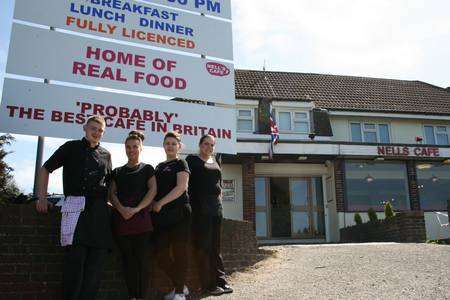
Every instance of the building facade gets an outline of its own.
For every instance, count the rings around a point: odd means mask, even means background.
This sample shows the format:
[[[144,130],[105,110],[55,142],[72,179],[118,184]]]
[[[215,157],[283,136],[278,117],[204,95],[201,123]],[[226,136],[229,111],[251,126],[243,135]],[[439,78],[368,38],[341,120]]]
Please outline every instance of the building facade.
[[[353,225],[354,214],[358,212],[367,220],[367,210],[372,207],[379,212],[379,217],[384,218],[383,207],[386,202],[391,202],[396,211],[424,210],[428,239],[450,238],[450,229],[440,227],[440,218],[444,221],[445,217],[435,213],[447,211],[447,201],[450,197],[450,90],[434,86],[424,82],[313,74],[236,70],[236,83],[237,155],[222,155],[222,164],[224,172],[224,217],[254,222],[258,239],[267,242],[339,242],[339,228]],[[273,147],[273,156],[269,155],[270,142],[269,111],[274,116],[280,132],[279,143]]]

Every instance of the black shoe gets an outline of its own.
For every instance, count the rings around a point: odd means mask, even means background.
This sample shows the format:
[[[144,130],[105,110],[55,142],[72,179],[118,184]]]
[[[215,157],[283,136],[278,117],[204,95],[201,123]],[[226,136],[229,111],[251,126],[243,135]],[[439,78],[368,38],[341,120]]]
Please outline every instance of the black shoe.
[[[233,290],[230,285],[226,284],[222,285],[220,287],[223,291],[223,293],[232,293],[233,291]]]
[[[208,292],[210,295],[217,296],[224,294],[225,291],[224,290],[222,287],[217,287],[219,286],[208,289]]]

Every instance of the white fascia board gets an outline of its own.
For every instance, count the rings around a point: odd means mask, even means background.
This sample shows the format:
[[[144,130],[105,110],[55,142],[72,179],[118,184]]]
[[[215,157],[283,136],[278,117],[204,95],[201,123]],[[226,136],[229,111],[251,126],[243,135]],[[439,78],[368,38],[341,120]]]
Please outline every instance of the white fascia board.
[[[312,102],[296,101],[273,101],[272,104],[274,108],[279,107],[302,108],[314,108],[315,106],[316,105]],[[237,106],[242,105],[247,105],[251,106],[255,105],[256,107],[259,103],[259,100],[245,99],[236,99],[236,104]]]
[[[330,144],[300,143],[283,143],[281,142],[273,147],[274,151],[274,154],[291,154],[308,156],[313,155],[321,155],[352,156],[361,157],[363,156],[378,157],[378,146],[360,145]],[[241,153],[268,154],[271,140],[267,140],[267,143],[257,142],[238,142],[236,148],[238,154]],[[439,159],[450,158],[450,148],[439,148]],[[423,157],[411,155],[401,157],[391,157],[394,158],[400,158],[413,157],[417,159],[426,159],[431,157]],[[429,148],[418,145],[419,148]]]
[[[299,108],[306,108],[311,109],[315,107],[314,103],[312,102],[291,101],[290,101],[273,101],[272,104],[274,108],[280,107]]]
[[[346,111],[330,111],[329,114],[333,116],[352,116],[356,117],[360,116],[371,117],[384,118],[415,119],[438,120],[446,120],[446,121],[450,120],[450,116],[429,115],[425,114],[420,115],[413,114],[391,113],[386,113],[368,112]]]
[[[258,100],[244,99],[236,99],[236,106],[244,105],[251,106],[258,106],[259,102]]]
[[[258,134],[241,132],[237,132],[237,138],[240,139],[256,140],[260,140],[264,141],[265,140],[270,141],[272,137],[268,134]],[[279,134],[281,142],[282,141],[310,141],[309,135],[307,134],[281,134],[283,133]],[[317,141],[331,141],[331,137],[320,137],[318,136],[314,138]]]
[[[331,144],[300,144],[302,143],[294,144],[283,144],[281,143],[274,146],[274,154],[285,154],[308,155],[336,155],[339,151],[339,145]],[[238,153],[244,153],[265,154],[269,153],[270,141],[267,141],[267,143],[246,143],[238,142],[236,148]]]

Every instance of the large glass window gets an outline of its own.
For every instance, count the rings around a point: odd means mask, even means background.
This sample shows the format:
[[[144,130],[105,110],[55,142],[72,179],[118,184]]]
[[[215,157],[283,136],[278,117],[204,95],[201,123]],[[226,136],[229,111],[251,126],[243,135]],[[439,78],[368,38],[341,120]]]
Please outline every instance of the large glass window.
[[[409,201],[408,184],[406,167],[405,163],[387,162],[351,161],[345,161],[346,196],[347,208],[351,211],[366,211],[371,207],[377,210],[384,210],[384,205],[387,201],[391,202],[395,210],[407,210],[410,208]]]
[[[419,194],[421,209],[425,210],[442,211],[447,211],[447,202],[450,198],[450,165],[438,163],[422,162],[424,163],[417,163],[417,177]]]
[[[358,123],[351,122],[350,125],[351,133],[351,137],[353,142],[379,143],[390,143],[389,124]]]

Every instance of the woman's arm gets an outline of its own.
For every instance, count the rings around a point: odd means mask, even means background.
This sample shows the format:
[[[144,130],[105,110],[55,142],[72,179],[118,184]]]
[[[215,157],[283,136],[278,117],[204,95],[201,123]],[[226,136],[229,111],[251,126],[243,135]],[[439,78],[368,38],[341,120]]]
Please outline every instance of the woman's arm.
[[[177,185],[165,196],[159,201],[154,204],[154,211],[159,212],[162,208],[165,205],[173,201],[179,197],[186,191],[188,187],[189,177],[189,173],[184,171],[182,171],[177,173]]]
[[[133,215],[129,208],[123,206],[120,202],[117,195],[117,187],[116,183],[114,179],[111,179],[111,182],[109,188],[109,198],[111,203],[118,211],[123,217],[126,220],[130,219]]]
[[[156,178],[157,177],[153,176],[147,181],[148,191],[142,200],[139,204],[135,209],[136,213],[145,208],[151,205],[157,193],[157,189]]]

